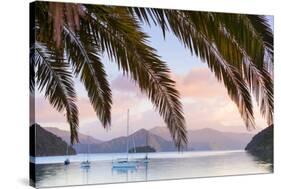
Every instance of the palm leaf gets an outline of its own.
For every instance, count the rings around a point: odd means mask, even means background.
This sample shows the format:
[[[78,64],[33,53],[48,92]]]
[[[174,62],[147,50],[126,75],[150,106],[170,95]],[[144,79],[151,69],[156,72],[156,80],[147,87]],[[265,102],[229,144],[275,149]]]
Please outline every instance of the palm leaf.
[[[40,92],[45,92],[45,97],[49,99],[50,104],[60,112],[66,110],[66,117],[71,129],[71,143],[78,142],[78,136],[77,131],[79,122],[78,119],[78,110],[75,103],[76,98],[76,94],[73,86],[72,75],[68,64],[64,63],[64,59],[58,59],[54,51],[50,50],[44,45],[36,41],[34,48],[35,52],[34,60],[37,70],[36,75],[37,85]]]
[[[30,59],[29,74],[29,89],[31,93],[34,93],[35,85],[35,63],[36,65],[34,54],[35,56],[35,52],[34,48],[31,47],[30,50],[30,56],[29,61]]]
[[[265,56],[267,50],[262,39],[257,33],[252,26],[249,26],[248,18],[243,15],[233,14],[226,14],[228,15],[217,13],[216,14],[210,13],[197,13],[193,12],[188,14],[189,18],[193,19],[193,23],[198,23],[202,27],[197,26],[197,30],[203,33],[207,36],[208,40],[213,42],[220,53],[228,63],[236,67],[251,90],[260,106],[261,114],[266,117],[269,125],[273,122],[273,82],[271,77],[265,66],[268,62]],[[239,29],[244,23],[243,30]]]
[[[272,59],[272,63],[273,61],[273,36],[272,29],[271,29],[269,24],[268,21],[265,16],[259,15],[247,15],[252,25],[255,30],[256,32],[257,30],[257,35],[260,35],[262,38],[264,46],[270,55]]]
[[[187,139],[185,125],[185,120],[183,114],[178,92],[175,88],[175,84],[173,80],[171,80],[169,74],[170,72],[165,63],[161,61],[155,53],[155,50],[146,44],[148,37],[142,32],[137,24],[136,20],[132,19],[126,9],[118,8],[113,8],[101,6],[95,6],[88,8],[91,14],[92,25],[93,32],[97,41],[102,50],[108,54],[109,58],[117,62],[119,68],[122,69],[125,75],[130,75],[133,80],[138,84],[142,92],[146,93],[165,121],[169,129],[177,147],[181,148],[187,143]]]
[[[239,110],[240,114],[244,121],[247,128],[251,128],[255,127],[250,91],[248,86],[246,82],[244,81],[239,69],[233,65],[230,64],[220,51],[219,51],[213,38],[210,38],[210,33],[214,31],[214,29],[218,30],[218,29],[203,23],[208,22],[198,15],[199,13],[185,11],[156,9],[151,9],[150,11],[154,12],[154,15],[159,15],[165,14],[165,17],[161,20],[158,19],[158,24],[164,29],[162,26],[166,24],[168,27],[189,50],[193,53],[200,57],[203,61],[207,63],[210,69],[212,70],[219,81],[223,81],[226,88],[230,97],[236,104]]]
[[[111,111],[112,97],[111,93],[104,69],[103,65],[100,60],[99,56],[97,53],[97,45],[93,44],[91,39],[89,39],[90,34],[84,34],[82,28],[80,32],[81,36],[76,35],[72,30],[65,25],[63,28],[63,32],[66,50],[69,60],[72,64],[74,69],[75,74],[80,77],[81,82],[83,83],[88,93],[88,97],[96,112],[98,117],[106,129],[111,124]]]

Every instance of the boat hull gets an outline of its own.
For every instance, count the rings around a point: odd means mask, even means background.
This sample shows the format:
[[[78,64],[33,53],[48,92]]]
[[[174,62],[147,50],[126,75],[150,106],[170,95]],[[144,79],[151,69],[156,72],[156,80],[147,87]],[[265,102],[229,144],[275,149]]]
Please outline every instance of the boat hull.
[[[91,163],[87,161],[88,162],[82,162],[81,165],[82,168],[89,168],[91,165]]]
[[[112,168],[136,168],[137,166],[135,162],[113,162],[112,164]]]

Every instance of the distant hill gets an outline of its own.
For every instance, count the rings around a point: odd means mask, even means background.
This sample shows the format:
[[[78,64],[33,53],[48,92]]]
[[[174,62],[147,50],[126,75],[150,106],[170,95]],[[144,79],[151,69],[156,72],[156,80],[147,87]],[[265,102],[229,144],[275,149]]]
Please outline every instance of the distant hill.
[[[43,128],[50,132],[61,138],[66,142],[69,144],[70,144],[70,132],[68,131],[63,130],[53,127],[45,127]],[[93,143],[96,144],[104,142],[100,140],[99,140],[87,135],[81,134],[83,133],[78,133],[80,143],[83,144]]]
[[[271,125],[257,134],[258,135],[255,135],[248,145],[247,145],[245,149],[249,152],[255,156],[256,156],[262,160],[273,163],[273,133],[274,127],[275,126]]]
[[[189,131],[189,142],[188,146],[185,150],[201,151],[204,150],[235,150],[244,149],[247,144],[253,136],[252,134],[244,133],[239,133],[223,132],[212,129],[201,129],[199,130],[193,130]],[[129,136],[129,149],[134,148],[133,139],[134,138],[136,148],[137,146],[146,146],[146,137],[148,137],[148,145],[155,149],[157,152],[170,151],[175,151],[177,150],[170,136],[168,129],[164,127],[157,127],[150,130],[141,129],[137,131]],[[90,153],[109,153],[126,152],[126,145],[127,137],[118,137],[111,140],[96,144],[90,144]],[[83,153],[87,152],[87,144],[78,144],[73,146],[78,153]]]
[[[141,129],[129,136],[129,149],[134,147],[133,141],[133,137],[135,142],[135,146],[145,146],[146,144],[146,137],[148,137],[149,145],[149,146],[153,147],[156,151],[174,151],[175,148],[173,143],[165,140],[159,136],[155,135],[144,129]],[[89,148],[90,153],[111,153],[126,152],[127,137],[117,137],[117,138],[97,144],[90,144]],[[73,146],[76,149],[77,153],[83,153],[87,152],[87,145],[82,145],[78,144]]]
[[[35,136],[35,143],[33,143],[34,141],[31,141],[30,146],[30,155],[33,156],[55,156],[66,155],[67,149],[68,147],[68,154],[71,155],[77,154],[76,153],[75,149],[70,146],[63,140],[59,137],[41,127],[41,126],[37,124],[33,124],[30,128],[30,136],[32,140],[34,139],[33,137]]]
[[[189,141],[188,147],[183,150],[195,151],[218,150],[235,150],[244,149],[254,135],[249,133],[244,133],[224,132],[213,129],[205,128],[207,129],[191,130],[188,131]],[[129,136],[129,149],[140,146],[146,146],[146,136],[148,141],[148,145],[150,146],[158,152],[169,151],[175,151],[177,150],[172,140],[169,130],[165,127],[156,127],[149,130],[141,129],[137,131]],[[89,142],[89,149],[90,153],[115,153],[126,152],[126,145],[127,137],[124,136],[115,138],[111,140],[107,141],[101,141],[89,136],[83,134],[79,134],[80,143],[72,145],[77,153],[87,153],[87,145]],[[56,135],[60,137],[68,143],[70,136],[68,131],[64,131],[56,128],[47,127],[46,129]],[[134,137],[135,145],[133,143],[133,139]]]
[[[247,144],[251,139],[253,135],[254,134],[246,133],[222,132],[214,129],[206,128],[205,129],[191,130],[188,131],[189,143],[189,148],[195,150],[231,150],[244,149]],[[168,128],[164,127],[156,127],[150,130],[150,132],[154,134],[162,137],[166,140],[168,141],[172,141],[171,135],[170,134]]]
[[[172,141],[171,135],[169,131],[166,127],[162,127],[158,126],[160,127],[155,127],[149,130],[149,132],[150,132],[158,136],[160,136],[164,139],[168,141]]]

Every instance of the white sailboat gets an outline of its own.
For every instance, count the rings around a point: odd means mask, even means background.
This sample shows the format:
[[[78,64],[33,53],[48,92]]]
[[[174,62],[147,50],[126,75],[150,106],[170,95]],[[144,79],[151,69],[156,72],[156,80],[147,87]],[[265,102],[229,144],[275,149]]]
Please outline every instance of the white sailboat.
[[[130,161],[129,158],[129,111],[128,109],[127,116],[127,139],[126,137],[127,143],[126,150],[127,154],[127,158],[117,159],[117,160],[112,162],[112,168],[130,169],[134,168],[133,169],[137,167],[136,161]]]
[[[89,160],[89,141],[88,139],[87,150],[87,157],[86,161],[81,162],[81,167],[84,168],[88,168],[92,165],[91,164]]]
[[[67,157],[65,161],[64,160],[64,165],[69,165],[70,163],[70,161],[68,157],[68,144],[66,144],[66,155]]]
[[[147,149],[148,151],[147,147],[148,149],[148,136],[149,132],[147,130],[146,139],[146,153],[145,158],[141,161],[144,163],[148,163],[149,161],[148,154]]]

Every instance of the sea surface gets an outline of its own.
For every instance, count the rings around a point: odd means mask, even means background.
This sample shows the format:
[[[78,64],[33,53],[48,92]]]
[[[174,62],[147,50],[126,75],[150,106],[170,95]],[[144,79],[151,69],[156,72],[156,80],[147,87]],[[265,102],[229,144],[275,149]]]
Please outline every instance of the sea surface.
[[[190,178],[237,175],[253,174],[272,173],[272,165],[259,160],[242,150],[243,151],[215,151],[193,152],[171,152],[149,153],[148,156],[150,160],[148,163],[138,162],[136,168],[132,169],[112,169],[112,161],[113,161],[119,158],[126,158],[127,154],[120,153],[94,154],[80,154],[73,156],[68,156],[71,163],[67,166],[63,164],[66,156],[46,157],[31,158],[32,162],[36,163],[36,187],[47,187],[92,184],[113,183],[159,180],[170,179]],[[129,160],[145,158],[145,153],[139,153],[135,154],[129,154]],[[88,168],[81,167],[81,162],[88,159],[92,165]]]

